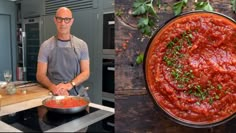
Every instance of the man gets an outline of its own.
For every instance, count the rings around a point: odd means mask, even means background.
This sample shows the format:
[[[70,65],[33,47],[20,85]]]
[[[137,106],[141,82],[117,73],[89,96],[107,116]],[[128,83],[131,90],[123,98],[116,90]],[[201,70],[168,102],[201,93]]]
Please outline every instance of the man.
[[[65,7],[62,7],[58,9],[54,18],[54,22],[56,26],[57,30],[57,35],[53,36],[44,42],[40,47],[38,57],[37,72],[36,77],[39,83],[46,87],[55,95],[72,95],[76,96],[80,91],[83,88],[82,83],[89,78],[90,73],[89,62],[90,64],[89,57],[88,48],[86,43],[82,40],[70,34],[70,30],[74,20],[71,10]],[[47,110],[42,106],[38,107],[39,122],[40,126],[43,131],[49,128],[42,120],[43,116],[46,114]],[[85,97],[89,99],[87,93],[85,93]],[[85,131],[88,129],[86,128],[79,131]],[[89,111],[88,107],[86,110]]]
[[[65,7],[62,7],[58,9],[54,18],[54,22],[56,26],[57,30],[57,35],[53,36],[44,42],[40,47],[38,57],[37,72],[36,76],[39,83],[46,87],[55,95],[77,95],[83,86],[81,84],[89,78],[90,73],[89,62],[90,64],[89,57],[88,48],[86,43],[82,40],[70,34],[70,30],[74,20],[71,10]],[[86,95],[87,97],[87,92]]]

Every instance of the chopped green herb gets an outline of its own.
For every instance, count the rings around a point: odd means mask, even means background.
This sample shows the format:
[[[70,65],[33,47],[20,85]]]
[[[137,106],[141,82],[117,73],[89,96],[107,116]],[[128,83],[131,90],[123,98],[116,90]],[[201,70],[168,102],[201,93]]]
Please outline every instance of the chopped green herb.
[[[182,78],[184,83],[187,83],[191,80],[189,78],[185,77],[183,78]]]
[[[215,96],[215,100],[216,98],[217,100],[221,98],[216,94]]]
[[[185,76],[193,79],[194,77],[193,72],[192,74],[192,70],[189,71],[184,73]]]
[[[172,41],[168,43],[167,46],[168,48],[172,48],[173,47],[175,43]]]
[[[193,88],[194,85],[193,84],[189,84],[188,87],[188,88],[192,89],[190,88]]]
[[[176,37],[173,39],[174,44],[175,43],[177,43],[179,39]]]
[[[173,60],[172,60],[166,56],[164,56],[163,59],[165,61],[168,67],[169,66],[173,66],[173,62],[174,64]]]
[[[206,97],[206,95],[201,95],[201,99],[204,100]]]
[[[176,68],[180,69],[184,67],[180,64],[178,64],[177,63]]]
[[[182,47],[181,44],[180,46],[176,46],[175,49],[176,51],[180,51]]]
[[[198,101],[195,103],[198,105],[200,105],[200,102]]]
[[[191,89],[190,89],[188,90],[188,94],[190,94],[194,91]]]
[[[214,100],[212,97],[211,98],[210,96],[209,103],[212,104]]]
[[[217,89],[221,90],[222,88],[222,87],[219,83],[217,86]]]
[[[172,77],[178,84],[178,88],[182,88],[185,87],[185,84],[190,82],[194,77],[193,71],[191,70],[187,71],[183,71],[185,70],[184,67],[179,59],[185,57],[185,55],[182,50],[186,45],[190,45],[191,43],[191,38],[193,38],[192,31],[185,31],[178,37],[180,38],[176,37],[167,43],[166,48],[166,52],[163,58],[163,60],[170,69],[170,73]],[[190,89],[191,89],[189,93],[194,93],[192,94],[202,99],[205,99],[207,95],[197,86],[195,88],[191,88],[195,86],[190,87]]]
[[[183,88],[185,86],[181,84],[180,85],[179,83],[178,88]]]
[[[201,97],[201,94],[196,92],[196,91],[192,94],[197,97]]]
[[[201,86],[200,85],[196,85],[195,87],[200,93],[201,91]]]
[[[210,89],[214,89],[215,88],[212,84],[210,87]]]
[[[192,43],[189,38],[188,36],[186,39],[189,46],[193,45],[192,44]]]
[[[191,38],[193,38],[193,36],[190,32],[188,36]]]
[[[172,70],[171,75],[177,80],[179,80],[180,74],[180,72],[176,70]]]

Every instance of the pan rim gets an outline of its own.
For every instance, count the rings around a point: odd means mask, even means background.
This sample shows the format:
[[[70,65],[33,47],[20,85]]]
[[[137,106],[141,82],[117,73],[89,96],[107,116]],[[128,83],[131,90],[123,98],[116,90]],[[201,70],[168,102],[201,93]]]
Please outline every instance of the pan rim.
[[[54,112],[63,113],[69,113],[67,114],[77,113],[82,111],[86,109],[89,105],[90,101],[83,97],[75,96],[64,96],[64,98],[69,98],[82,99],[88,103],[86,105],[73,107],[67,108],[58,108],[50,107],[44,104],[49,100],[52,100],[53,98],[54,97],[55,99],[55,97],[59,97],[63,98],[63,96],[52,96],[52,97],[51,97],[47,98],[42,101],[43,106],[47,108],[49,110]]]

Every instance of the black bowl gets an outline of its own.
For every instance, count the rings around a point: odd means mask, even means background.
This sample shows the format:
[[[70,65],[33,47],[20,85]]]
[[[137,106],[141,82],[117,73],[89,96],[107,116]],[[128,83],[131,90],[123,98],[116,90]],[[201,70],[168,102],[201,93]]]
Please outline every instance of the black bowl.
[[[161,35],[162,31],[166,30],[168,26],[176,22],[176,20],[178,20],[186,17],[192,15],[196,15],[205,14],[218,16],[228,20],[232,23],[236,23],[233,19],[223,14],[215,12],[199,11],[192,11],[194,12],[190,12],[184,13],[178,16],[173,17],[164,24],[157,30],[149,41],[148,45],[145,52],[144,61],[143,67],[145,76],[146,87],[148,91],[148,92],[152,98],[152,99],[158,110],[161,110],[162,114],[163,113],[169,118],[175,122],[185,126],[197,128],[205,128],[212,127],[223,124],[232,119],[236,116],[236,115],[235,111],[234,114],[230,115],[230,116],[218,121],[208,122],[196,122],[178,117],[169,111],[164,107],[160,105],[158,100],[155,98],[154,93],[151,88],[151,83],[149,82],[152,82],[149,76],[151,75],[149,71],[148,72],[150,63],[148,63],[151,52],[154,51],[154,47],[158,45],[156,44],[155,43],[155,37]]]

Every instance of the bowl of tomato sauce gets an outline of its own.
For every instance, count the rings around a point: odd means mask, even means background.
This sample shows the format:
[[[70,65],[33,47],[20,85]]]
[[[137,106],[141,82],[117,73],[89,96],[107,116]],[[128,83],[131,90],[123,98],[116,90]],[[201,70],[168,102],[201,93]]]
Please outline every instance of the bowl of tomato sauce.
[[[235,117],[236,111],[236,22],[231,18],[223,14],[215,12],[197,11],[182,14],[171,19],[167,22],[159,29],[155,33],[150,40],[145,52],[144,63],[144,72],[147,89],[154,102],[154,104],[166,114],[171,119],[178,123],[186,126],[200,128],[216,126],[226,122]]]
[[[86,98],[77,96],[53,96],[51,97],[46,99],[42,101],[44,107],[45,106],[49,111],[58,112],[56,113],[71,114],[80,112],[84,110],[88,107],[89,102]]]

